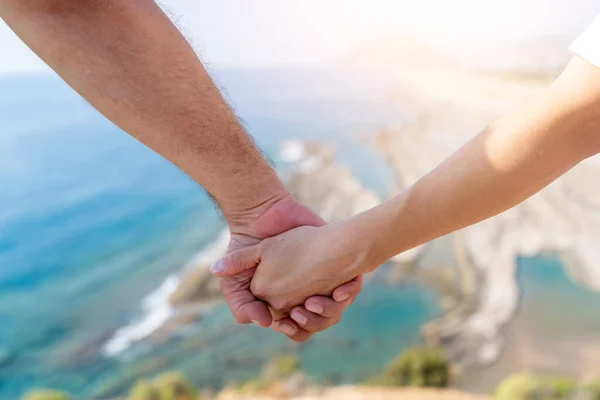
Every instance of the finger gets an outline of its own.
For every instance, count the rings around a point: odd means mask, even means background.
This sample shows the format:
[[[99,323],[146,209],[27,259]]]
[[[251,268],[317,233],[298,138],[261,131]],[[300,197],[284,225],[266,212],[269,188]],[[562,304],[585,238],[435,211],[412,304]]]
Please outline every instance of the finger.
[[[216,276],[229,276],[236,275],[248,270],[256,267],[260,261],[259,245],[255,245],[239,249],[231,252],[224,257],[213,264],[210,269],[211,273]]]
[[[250,291],[250,282],[255,270],[249,270],[231,277],[224,277],[220,279],[220,286],[227,303],[236,321],[243,324],[250,323],[254,323],[262,327],[269,327],[272,322],[272,317],[267,305],[263,302],[257,299]]]
[[[289,316],[289,310],[287,311],[280,310],[276,310],[271,307],[269,307],[272,317],[274,321],[278,321],[284,319],[284,318]]]
[[[342,302],[350,298],[355,298],[359,294],[362,289],[363,281],[363,275],[359,275],[350,281],[341,286],[335,289],[332,295],[333,299],[339,302]]]
[[[310,338],[314,334],[303,329],[294,321],[288,317],[278,321],[274,322],[273,327],[274,330],[279,331],[283,333],[291,339],[297,342],[304,342]]]
[[[345,310],[349,307],[354,299],[354,297],[351,297],[341,302],[337,302],[330,297],[322,296],[314,296],[306,300],[304,308],[311,313],[307,316],[311,314],[333,320],[330,325],[337,323]]]
[[[308,311],[304,306],[298,306],[293,308],[290,314],[290,318],[293,320],[304,330],[311,333],[315,333],[323,331],[336,324],[340,320],[342,313],[345,308],[342,303],[338,303],[331,299],[327,298],[330,302],[335,303],[331,306],[340,308],[339,312],[334,313],[337,317],[331,318],[322,316]]]

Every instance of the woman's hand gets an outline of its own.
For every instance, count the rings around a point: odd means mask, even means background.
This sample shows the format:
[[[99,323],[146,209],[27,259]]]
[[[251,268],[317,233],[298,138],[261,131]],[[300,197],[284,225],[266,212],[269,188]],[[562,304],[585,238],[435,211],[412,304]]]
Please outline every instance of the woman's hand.
[[[348,231],[342,222],[322,227],[303,226],[264,240],[258,244],[232,252],[213,266],[212,271],[216,276],[228,276],[256,268],[251,284],[252,293],[269,304],[276,320],[288,315],[295,306],[303,304],[307,298],[317,295],[331,296],[335,288],[354,279],[364,271],[370,269],[367,247],[357,237],[356,232]]]

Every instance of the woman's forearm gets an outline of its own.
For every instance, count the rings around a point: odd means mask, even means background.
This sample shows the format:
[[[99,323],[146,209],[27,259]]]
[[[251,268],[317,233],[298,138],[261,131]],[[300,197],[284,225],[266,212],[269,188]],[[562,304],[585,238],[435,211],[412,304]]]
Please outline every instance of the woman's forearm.
[[[538,101],[506,116],[490,126],[412,186],[380,206],[358,216],[351,222],[362,235],[371,239],[367,257],[371,269],[395,255],[436,238],[494,216],[522,202],[549,184],[584,159],[597,153],[600,148],[600,70],[577,57]]]

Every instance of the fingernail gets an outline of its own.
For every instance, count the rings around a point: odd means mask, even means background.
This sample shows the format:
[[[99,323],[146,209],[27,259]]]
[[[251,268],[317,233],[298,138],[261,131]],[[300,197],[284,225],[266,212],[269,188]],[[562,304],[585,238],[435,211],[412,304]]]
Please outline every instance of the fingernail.
[[[257,321],[256,320],[252,320],[251,322],[256,325],[260,327],[262,327],[262,325]]]
[[[305,325],[307,322],[307,318],[305,314],[298,310],[293,310],[290,315],[292,319],[293,319],[301,325]]]
[[[322,314],[324,311],[323,307],[320,305],[316,303],[310,303],[305,306],[308,311],[318,314]]]
[[[339,295],[336,300],[338,302],[342,302],[346,300],[350,297],[350,295],[346,293]]]
[[[224,272],[225,268],[225,264],[222,258],[216,262],[211,265],[210,270],[210,272],[214,274],[216,274]]]
[[[288,335],[294,335],[296,332],[296,328],[291,325],[288,323],[281,323],[280,326],[281,331]]]

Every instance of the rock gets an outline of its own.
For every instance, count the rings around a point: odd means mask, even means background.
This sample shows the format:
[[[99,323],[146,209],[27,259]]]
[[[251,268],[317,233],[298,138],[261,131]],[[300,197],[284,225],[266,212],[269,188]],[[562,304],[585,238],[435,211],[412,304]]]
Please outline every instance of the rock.
[[[173,306],[181,306],[190,304],[210,301],[223,298],[220,289],[218,280],[210,273],[208,265],[200,265],[183,273],[178,286],[174,293],[169,298],[169,303]]]
[[[294,160],[299,166],[298,170],[292,174],[287,181],[288,188],[294,197],[313,210],[328,222],[337,221],[378,205],[381,201],[378,195],[366,189],[347,169],[336,163],[334,149],[323,143],[312,142],[306,143],[292,142],[297,151]]]
[[[176,314],[171,317],[162,325],[156,330],[149,335],[146,339],[155,346],[166,342],[186,327],[201,320],[203,316],[204,307],[187,306],[177,310]]]

